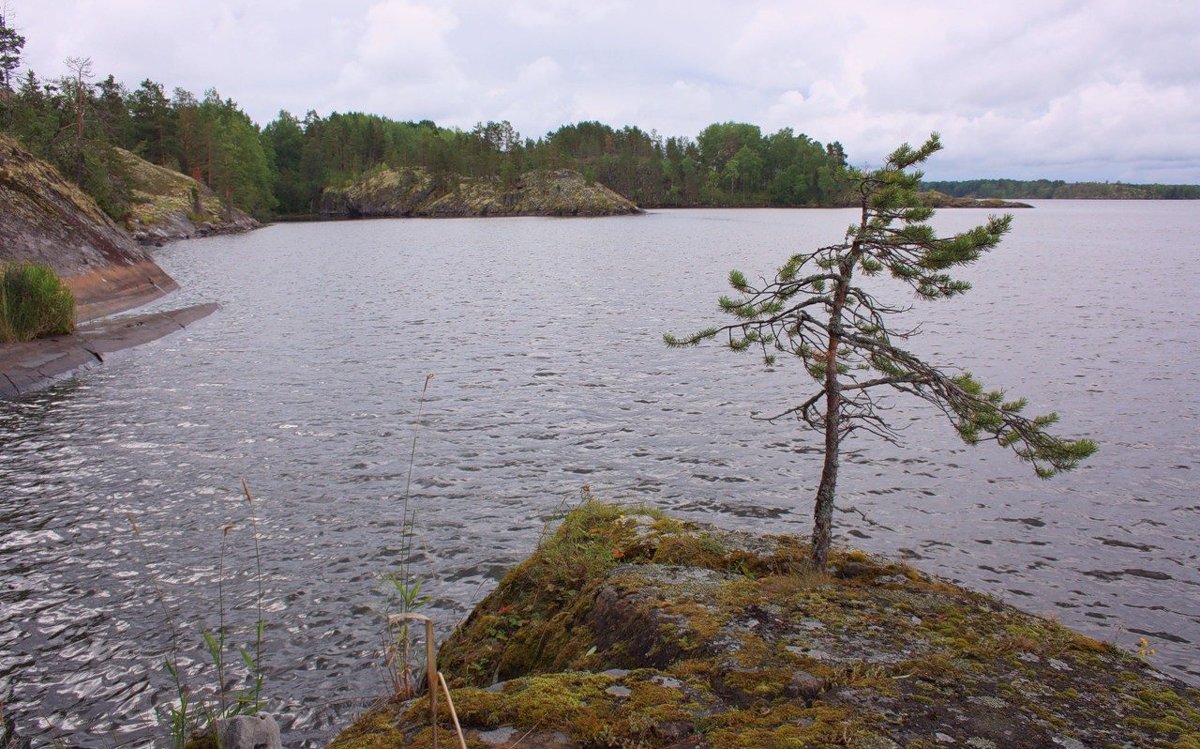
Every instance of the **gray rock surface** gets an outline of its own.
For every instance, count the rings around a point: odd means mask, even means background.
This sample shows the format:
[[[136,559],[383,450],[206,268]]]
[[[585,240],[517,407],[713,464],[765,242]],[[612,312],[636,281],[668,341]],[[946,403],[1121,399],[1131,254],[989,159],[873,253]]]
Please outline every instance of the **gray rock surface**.
[[[282,749],[279,726],[269,714],[261,713],[255,716],[237,716],[228,720],[223,728],[221,745],[222,749]]]
[[[0,398],[9,399],[46,387],[56,380],[101,364],[107,354],[147,343],[183,329],[190,324],[211,314],[219,305],[210,303],[169,311],[105,319],[79,326],[74,334],[40,339],[23,343],[0,344]]]

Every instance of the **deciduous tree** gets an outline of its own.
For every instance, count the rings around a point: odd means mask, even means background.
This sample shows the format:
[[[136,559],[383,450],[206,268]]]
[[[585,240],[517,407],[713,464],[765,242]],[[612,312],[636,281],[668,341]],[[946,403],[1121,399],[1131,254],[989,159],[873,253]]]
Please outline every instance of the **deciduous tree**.
[[[1057,421],[1055,413],[1032,417],[1022,415],[1026,400],[1007,397],[1002,390],[986,390],[969,372],[951,373],[923,361],[900,345],[912,334],[892,329],[893,315],[907,310],[886,304],[856,281],[855,275],[875,276],[886,273],[925,300],[947,299],[969,290],[969,283],[952,277],[949,270],[972,263],[998,244],[1011,225],[1011,216],[991,217],[985,224],[952,236],[939,237],[928,222],[934,211],[922,203],[918,190],[922,174],[912,169],[942,147],[936,133],[918,149],[905,144],[890,155],[884,167],[868,172],[853,171],[861,213],[840,243],[790,257],[770,282],[753,283],[740,271],[732,271],[728,279],[737,296],[720,298],[720,308],[737,321],[680,338],[665,335],[667,345],[685,346],[723,335],[734,352],[759,347],[769,367],[780,353],[797,358],[815,385],[803,401],[773,418],[792,416],[824,436],[824,462],[814,501],[812,561],[819,570],[827,566],[841,446],[845,439],[860,429],[894,442],[897,435],[886,420],[877,391],[889,388],[930,402],[947,416],[965,442],[995,441],[1030,463],[1041,478],[1073,468],[1097,449],[1092,440],[1054,437],[1046,429]]]

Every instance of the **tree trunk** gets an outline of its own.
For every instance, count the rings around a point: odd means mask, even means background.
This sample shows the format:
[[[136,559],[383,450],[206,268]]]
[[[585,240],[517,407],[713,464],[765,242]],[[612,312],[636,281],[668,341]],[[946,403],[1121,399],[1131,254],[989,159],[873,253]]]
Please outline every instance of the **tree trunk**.
[[[814,522],[811,547],[811,561],[816,570],[823,571],[827,565],[832,536],[832,517],[839,464],[840,392],[837,381],[836,370],[831,366],[832,376],[827,373],[826,382],[825,447],[823,468],[820,482],[814,502]]]
[[[838,288],[834,293],[829,322],[828,349],[825,353],[824,385],[826,400],[824,427],[825,444],[823,470],[814,503],[814,523],[812,535],[811,561],[815,569],[822,571],[826,568],[832,539],[832,520],[838,471],[841,434],[840,429],[841,386],[838,369],[838,350],[842,342],[842,312],[846,302],[855,266],[863,252],[857,239],[850,252],[839,264]],[[866,223],[866,208],[864,204],[862,226]]]

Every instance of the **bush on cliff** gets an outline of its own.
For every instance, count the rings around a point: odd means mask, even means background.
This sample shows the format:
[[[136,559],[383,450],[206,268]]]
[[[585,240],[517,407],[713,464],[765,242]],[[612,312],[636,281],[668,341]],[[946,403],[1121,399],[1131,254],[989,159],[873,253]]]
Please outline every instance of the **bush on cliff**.
[[[27,341],[41,337],[70,333],[74,330],[75,301],[72,293],[49,266],[33,263],[13,263],[0,267],[0,343]]]

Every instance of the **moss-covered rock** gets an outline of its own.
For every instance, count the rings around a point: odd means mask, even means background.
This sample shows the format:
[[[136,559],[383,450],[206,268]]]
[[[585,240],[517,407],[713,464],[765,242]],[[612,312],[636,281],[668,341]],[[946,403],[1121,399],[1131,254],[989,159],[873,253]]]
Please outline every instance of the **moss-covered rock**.
[[[682,523],[645,508],[622,508],[587,500],[530,557],[509,574],[441,648],[438,665],[449,681],[470,747],[625,747],[709,747],[713,749],[848,746],[882,749],[892,747],[1200,747],[1200,691],[1168,678],[1132,655],[990,598],[923,575],[912,568],[856,552],[834,552],[828,574],[809,570],[806,545],[794,537],[749,535]],[[330,745],[336,748],[433,746],[426,701],[382,705],[365,715]],[[437,731],[450,742],[450,717],[445,711]]]
[[[220,234],[248,231],[260,225],[240,209],[226,207],[210,189],[187,175],[153,164],[126,150],[115,149],[129,180],[131,197],[127,227],[134,238],[141,243],[159,245],[169,241]]]
[[[320,206],[322,216],[329,218],[392,217],[567,216],[605,216],[640,213],[639,209],[631,202],[600,184],[588,181],[579,173],[569,170],[534,171],[526,173],[509,185],[497,177],[471,179],[450,175],[436,178],[423,169],[404,168],[377,170],[344,187],[325,189]]]

